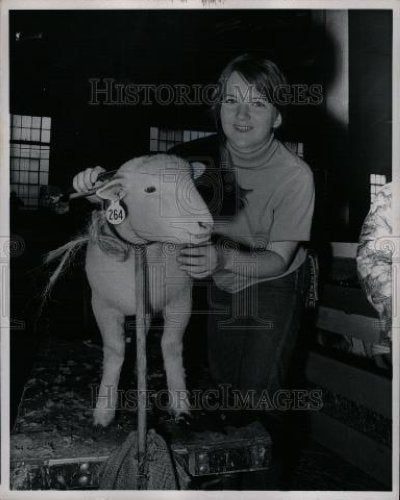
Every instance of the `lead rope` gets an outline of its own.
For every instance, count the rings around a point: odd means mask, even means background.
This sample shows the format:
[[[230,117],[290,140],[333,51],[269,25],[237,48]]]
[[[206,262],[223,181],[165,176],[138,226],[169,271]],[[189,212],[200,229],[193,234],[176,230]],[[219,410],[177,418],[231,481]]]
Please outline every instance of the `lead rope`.
[[[147,485],[147,479],[145,458],[146,454],[147,423],[146,416],[147,368],[146,345],[146,338],[150,323],[148,292],[147,267],[146,258],[146,245],[134,245],[135,255],[135,265],[137,274],[136,281],[137,285],[136,306],[136,340],[137,364],[138,418],[137,416],[138,448],[138,490],[145,490]]]

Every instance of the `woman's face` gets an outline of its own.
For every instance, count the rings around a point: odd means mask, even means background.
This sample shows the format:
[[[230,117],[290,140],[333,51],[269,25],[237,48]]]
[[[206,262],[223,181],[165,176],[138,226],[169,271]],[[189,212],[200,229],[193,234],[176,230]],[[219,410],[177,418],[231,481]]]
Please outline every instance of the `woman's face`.
[[[232,146],[245,152],[252,151],[269,140],[273,132],[273,127],[279,126],[281,119],[281,115],[273,105],[267,101],[266,97],[259,93],[255,86],[250,84],[237,72],[233,72],[227,81],[225,92],[221,108],[221,124],[226,137],[228,141]]]

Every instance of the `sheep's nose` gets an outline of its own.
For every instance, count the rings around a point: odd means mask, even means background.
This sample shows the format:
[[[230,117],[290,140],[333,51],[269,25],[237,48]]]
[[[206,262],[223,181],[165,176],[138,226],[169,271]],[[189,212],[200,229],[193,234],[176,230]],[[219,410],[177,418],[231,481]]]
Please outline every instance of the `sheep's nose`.
[[[212,232],[211,231],[213,227],[213,224],[209,222],[205,222],[201,221],[197,223],[199,224],[199,226],[203,229],[208,232]]]

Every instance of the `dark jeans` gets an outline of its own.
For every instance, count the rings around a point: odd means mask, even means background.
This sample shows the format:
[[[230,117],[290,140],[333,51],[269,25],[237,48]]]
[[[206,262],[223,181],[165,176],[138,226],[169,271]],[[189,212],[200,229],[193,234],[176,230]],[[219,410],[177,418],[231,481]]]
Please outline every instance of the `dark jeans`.
[[[296,271],[282,278],[260,283],[233,294],[224,291],[212,285],[210,297],[208,324],[208,351],[210,371],[216,383],[231,384],[233,388],[243,391],[252,389],[258,392],[267,389],[270,396],[275,391],[284,388],[293,350],[300,327],[301,313],[303,308],[305,291],[308,283],[307,267],[304,263]]]
[[[285,277],[258,284],[234,294],[227,293],[213,285],[210,297],[208,325],[208,351],[210,372],[217,384],[228,384],[242,393],[253,389],[256,402],[261,392],[267,390],[271,399],[274,392],[284,388],[300,326],[305,294],[309,284],[308,266],[304,263],[299,269]],[[269,412],[256,412],[250,409],[246,418],[259,420],[270,432],[273,444],[273,459],[269,470],[235,475],[231,484],[224,485],[222,489],[253,490],[266,490],[287,489],[287,481],[290,476],[292,456],[296,455],[296,446],[289,431],[290,425],[271,419]]]

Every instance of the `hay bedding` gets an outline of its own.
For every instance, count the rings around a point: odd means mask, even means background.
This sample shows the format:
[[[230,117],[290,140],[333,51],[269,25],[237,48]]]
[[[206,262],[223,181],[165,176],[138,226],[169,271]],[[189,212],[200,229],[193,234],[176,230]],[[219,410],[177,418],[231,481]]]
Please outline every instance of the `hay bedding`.
[[[117,412],[115,421],[105,429],[94,428],[92,424],[93,406],[91,391],[100,383],[102,357],[101,346],[91,341],[76,340],[72,342],[47,335],[40,346],[30,377],[26,383],[10,441],[11,463],[11,483],[14,489],[25,486],[29,475],[33,476],[38,465],[50,459],[71,459],[83,457],[111,457],[100,474],[103,489],[135,489],[136,473],[136,409],[122,408]],[[149,432],[149,461],[147,465],[148,487],[159,489],[177,489],[186,487],[187,478],[183,470],[173,470],[168,451],[162,437]],[[148,335],[148,390],[155,392],[167,388],[160,349],[161,330],[156,329]],[[134,325],[128,323],[126,333],[129,340],[121,384],[124,390],[136,390],[134,371]],[[148,425],[149,429],[161,416],[151,407],[148,412]],[[27,483],[34,486],[34,480]]]
[[[107,429],[97,432],[92,425],[92,409],[90,403],[90,384],[99,383],[101,372],[101,357],[100,346],[82,342],[71,342],[48,338],[43,344],[25,390],[17,421],[12,432],[10,445],[11,461],[19,466],[11,467],[11,481],[15,490],[26,483],[26,475],[35,473],[35,468],[21,465],[22,460],[26,465],[31,461],[37,463],[53,458],[97,457],[113,455],[113,464],[121,464],[122,468],[103,469],[104,481],[126,488],[132,481],[136,481],[134,457],[136,452],[135,440],[136,416],[134,411],[117,411],[117,421]],[[287,484],[287,489],[300,490],[381,490],[381,485],[327,450],[311,442],[301,452],[294,469],[292,478]],[[149,387],[155,390],[164,386],[162,364],[153,349],[149,348]],[[158,471],[148,474],[165,487],[176,484],[177,478],[168,471],[168,463]],[[162,448],[162,444],[155,442],[152,449]],[[123,463],[128,454],[133,460]],[[157,331],[151,342],[157,343]],[[154,415],[150,410],[149,415],[150,422]],[[129,470],[129,477],[124,473]],[[148,489],[153,485],[149,482]]]
[[[103,456],[108,454],[113,447],[122,443],[135,424],[133,412],[119,412],[118,423],[101,432],[92,427],[92,418],[91,387],[99,382],[101,373],[101,352],[97,345],[80,341],[71,342],[48,338],[43,343],[29,379],[25,387],[18,414],[11,437],[11,460],[47,460],[53,458],[70,458],[82,456]]]
[[[91,392],[100,383],[102,357],[101,346],[91,341],[76,340],[70,341],[48,336],[41,343],[30,377],[26,383],[17,418],[11,436],[11,460],[19,460],[60,458],[73,456],[106,455],[124,441],[130,432],[136,429],[136,410],[127,408],[117,411],[115,422],[103,430],[95,429],[92,424],[93,404],[91,400]],[[148,355],[149,359],[148,389],[155,392],[166,387],[165,376],[159,346],[161,331],[152,331],[149,335]],[[136,390],[134,370],[134,355],[127,353],[122,383],[124,390]],[[148,413],[150,426],[157,417],[151,407]]]

